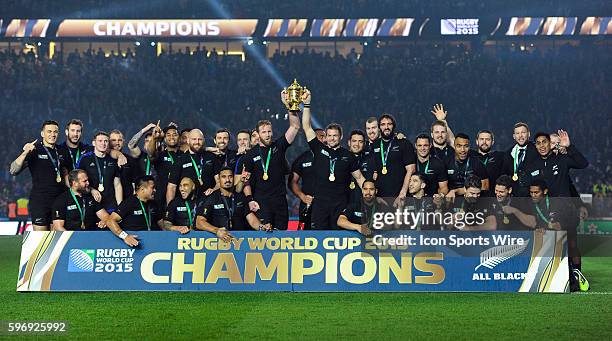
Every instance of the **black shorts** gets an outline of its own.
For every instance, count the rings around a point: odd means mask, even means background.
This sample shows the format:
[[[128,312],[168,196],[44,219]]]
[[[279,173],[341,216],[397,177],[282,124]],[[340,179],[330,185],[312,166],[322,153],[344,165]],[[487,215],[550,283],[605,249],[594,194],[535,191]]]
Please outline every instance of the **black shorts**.
[[[52,207],[55,200],[57,196],[47,196],[34,195],[30,197],[28,207],[32,222],[33,225],[46,226],[50,226],[52,222]]]
[[[288,206],[286,196],[281,197],[261,199],[254,198],[259,205],[260,209],[256,213],[256,214],[263,224],[270,223],[274,229],[283,230],[287,230],[289,217],[288,214]]]
[[[346,208],[347,202],[346,200],[332,200],[315,197],[312,204],[311,227],[313,230],[320,229],[338,229],[337,220],[342,211]]]

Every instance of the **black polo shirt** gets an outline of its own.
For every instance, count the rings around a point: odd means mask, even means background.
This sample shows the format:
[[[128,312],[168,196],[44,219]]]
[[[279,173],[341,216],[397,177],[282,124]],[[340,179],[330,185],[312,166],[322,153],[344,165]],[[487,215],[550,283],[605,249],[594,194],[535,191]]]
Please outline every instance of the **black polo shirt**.
[[[292,172],[298,174],[301,179],[301,189],[304,194],[308,195],[312,195],[314,191],[315,182],[315,178],[313,172],[314,157],[311,150],[307,150],[296,158],[292,164],[291,168]]]
[[[76,148],[72,148],[67,146],[66,141],[58,146],[58,150],[63,156],[64,160],[66,160],[66,164],[68,171],[78,168],[77,165],[81,157],[90,152],[94,152],[94,148],[92,145],[86,144],[79,142]]]
[[[104,209],[100,203],[96,202],[91,194],[78,195],[74,194],[77,201],[71,195],[69,189],[58,196],[53,203],[52,210],[53,220],[64,220],[64,229],[71,231],[80,231],[84,230],[95,231],[101,231],[97,226],[98,221],[97,212]],[[81,211],[83,211],[84,221],[84,226],[82,226]]]
[[[220,155],[214,154],[214,171],[215,175],[219,173],[222,168],[227,167],[231,168],[235,174],[236,163],[238,158],[237,151],[228,149],[226,149],[225,153]]]
[[[354,157],[357,158],[360,170],[365,179],[372,179],[373,172],[372,169],[372,163],[370,155],[363,151],[357,154],[353,153]],[[350,194],[349,195],[349,201],[354,202],[360,202],[363,197],[362,191],[357,182],[354,178],[352,178],[349,187]]]
[[[455,151],[453,147],[452,147],[448,144],[443,148],[439,148],[434,146],[431,150],[431,155],[441,160],[445,165],[454,160],[455,156]]]
[[[204,190],[215,187],[216,183],[214,177],[214,154],[206,151],[192,154],[188,152],[179,155],[178,159],[174,166],[170,175],[168,183],[178,185],[183,177],[190,177],[195,183],[197,188]],[[203,186],[200,186],[199,178],[203,180]],[[196,166],[200,173],[200,177],[198,178]]]
[[[481,162],[477,157],[468,155],[468,157],[463,161],[457,160],[454,156],[450,163],[446,164],[449,190],[464,187],[465,179],[471,175],[477,175],[482,180],[488,179],[486,170]]]
[[[334,149],[328,147],[315,138],[308,142],[314,156],[314,164],[313,171],[315,178],[314,196],[327,201],[336,202],[342,202],[348,200],[348,194],[350,183],[353,178],[351,173],[359,169],[359,163],[357,158],[345,148],[341,147]],[[334,181],[330,181],[331,168],[333,167]]]
[[[428,159],[424,162],[420,162],[417,157],[416,164],[416,174],[420,174],[424,176],[426,184],[425,191],[426,195],[432,196],[438,192],[439,186],[439,182],[443,182],[448,180],[447,171],[446,167],[443,162],[439,159],[430,155]]]
[[[130,231],[151,230],[159,230],[158,221],[161,219],[161,215],[154,200],[150,200],[146,202],[141,202],[136,195],[132,195],[121,203],[115,212],[122,218],[120,225],[122,229]],[[149,225],[145,216],[148,218]]]
[[[474,203],[470,203],[465,200],[464,197],[456,197],[454,202],[455,203],[451,204],[450,211],[454,213],[473,213],[474,217],[480,216],[481,218],[486,220],[487,217],[496,215],[493,208],[493,201],[497,199],[489,197],[479,197]],[[465,223],[465,226],[475,226],[479,225],[477,220],[475,219],[468,221],[464,219],[462,222]]]
[[[405,167],[411,164],[415,164],[416,155],[414,146],[405,139],[398,139],[394,137],[388,141],[380,138],[375,141],[371,147],[372,171],[377,171],[377,178],[376,180],[379,197],[397,197],[403,185],[405,175],[407,171]],[[386,159],[386,166],[387,174],[383,174],[383,161],[382,156],[383,152]]]
[[[495,184],[499,176],[503,174],[504,158],[504,153],[497,151],[491,151],[485,154],[482,154],[475,150],[470,150],[470,155],[478,158],[481,162],[486,171],[487,177],[489,181],[489,185],[490,189],[494,189]]]
[[[220,189],[211,194],[205,201],[198,210],[197,215],[205,217],[208,222],[212,225],[219,228],[223,227],[229,230],[253,230],[246,218],[251,212],[246,201],[244,194],[240,193],[233,193],[231,197],[226,197],[222,195]]]
[[[533,159],[527,166],[527,171],[532,179],[543,179],[548,186],[550,195],[554,197],[572,197],[571,180],[569,173],[569,169],[582,169],[588,167],[588,162],[584,156],[571,144],[567,149],[567,154],[555,154],[551,151],[547,157],[539,156]]]
[[[286,187],[285,176],[288,170],[286,158],[286,151],[290,145],[284,134],[279,138],[270,144],[270,146],[264,146],[258,145],[253,147],[244,157],[244,164],[245,170],[251,174],[249,181],[251,188],[253,197],[258,200],[282,197],[286,196]],[[264,168],[267,162],[268,153],[270,153],[270,160],[268,165],[267,174],[268,178],[264,181]]]
[[[115,196],[114,179],[116,177],[120,177],[117,161],[107,154],[103,158],[98,157],[92,152],[84,155],[79,162],[78,168],[85,170],[88,175],[90,186],[98,191],[101,178],[102,178],[104,189],[101,193],[102,195],[102,203],[105,209],[109,210],[117,207],[117,204]]]
[[[65,183],[62,177],[59,183],[57,181],[57,170],[59,170],[60,176],[68,168],[65,160],[62,154],[58,152],[57,148],[45,148],[42,142],[37,142],[34,149],[26,156],[24,163],[23,168],[28,168],[31,174],[32,180],[32,186],[31,195],[35,197],[37,196],[44,197],[52,197],[52,201],[58,195],[66,189]]]
[[[194,198],[192,193],[192,197],[186,200],[179,196],[171,201],[166,209],[164,220],[171,222],[175,226],[186,226],[192,228],[196,227],[195,226],[197,211],[204,204],[198,199]]]
[[[519,210],[523,213],[529,215],[535,215],[534,206],[531,198],[511,197],[504,202],[500,202],[495,199],[492,204],[493,209],[496,217],[498,230],[532,230],[530,228],[521,223],[521,222],[515,214],[506,214],[502,211],[504,206],[509,206]]]

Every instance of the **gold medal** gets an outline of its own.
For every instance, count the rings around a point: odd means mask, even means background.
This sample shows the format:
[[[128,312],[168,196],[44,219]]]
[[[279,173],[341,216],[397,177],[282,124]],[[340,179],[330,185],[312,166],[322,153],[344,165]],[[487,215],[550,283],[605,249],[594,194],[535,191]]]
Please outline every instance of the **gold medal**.
[[[84,222],[82,222],[81,227],[82,230],[85,230],[85,226]]]
[[[61,176],[58,174],[56,177],[56,182],[59,183],[61,182]]]
[[[266,173],[268,172],[264,172],[263,176],[262,177],[264,181],[268,180],[269,178],[268,174]]]
[[[349,188],[352,190],[353,188],[354,190],[356,186],[355,185],[355,184],[353,180],[350,184]]]
[[[518,175],[516,174],[515,174],[512,176],[512,180],[515,181],[519,180],[518,179]]]
[[[503,219],[503,223],[505,224],[509,224],[509,222],[510,222],[508,217],[504,215]]]
[[[384,175],[387,174],[388,171],[387,170],[386,166],[383,166],[382,170],[382,174]]]
[[[104,187],[103,184],[99,184],[98,189],[99,192],[103,192],[104,191]]]
[[[335,175],[332,173],[331,173],[328,179],[332,182],[335,181]]]

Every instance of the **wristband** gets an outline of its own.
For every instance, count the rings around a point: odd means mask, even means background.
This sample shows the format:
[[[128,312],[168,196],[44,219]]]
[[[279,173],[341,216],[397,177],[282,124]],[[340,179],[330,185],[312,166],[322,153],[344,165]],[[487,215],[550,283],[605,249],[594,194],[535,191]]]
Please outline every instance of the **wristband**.
[[[303,104],[304,108],[310,108],[311,106],[311,104],[304,104],[304,106]]]
[[[125,239],[128,235],[128,233],[124,231],[123,231],[119,234],[119,238],[123,240],[125,240]]]

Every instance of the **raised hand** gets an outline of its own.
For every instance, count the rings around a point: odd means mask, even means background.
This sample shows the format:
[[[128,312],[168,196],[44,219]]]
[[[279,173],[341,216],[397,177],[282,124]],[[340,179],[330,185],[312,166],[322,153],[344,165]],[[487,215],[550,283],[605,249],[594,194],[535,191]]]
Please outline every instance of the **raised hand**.
[[[23,150],[24,152],[29,153],[35,149],[35,145],[38,140],[39,139],[37,139],[33,141],[24,145]]]
[[[571,143],[570,140],[569,136],[567,132],[563,130],[558,130],[557,133],[559,135],[560,139],[560,146],[565,148],[569,147]]]
[[[441,121],[445,120],[448,113],[445,111],[442,104],[435,104],[432,111],[431,112],[436,118],[437,120],[441,120]]]

